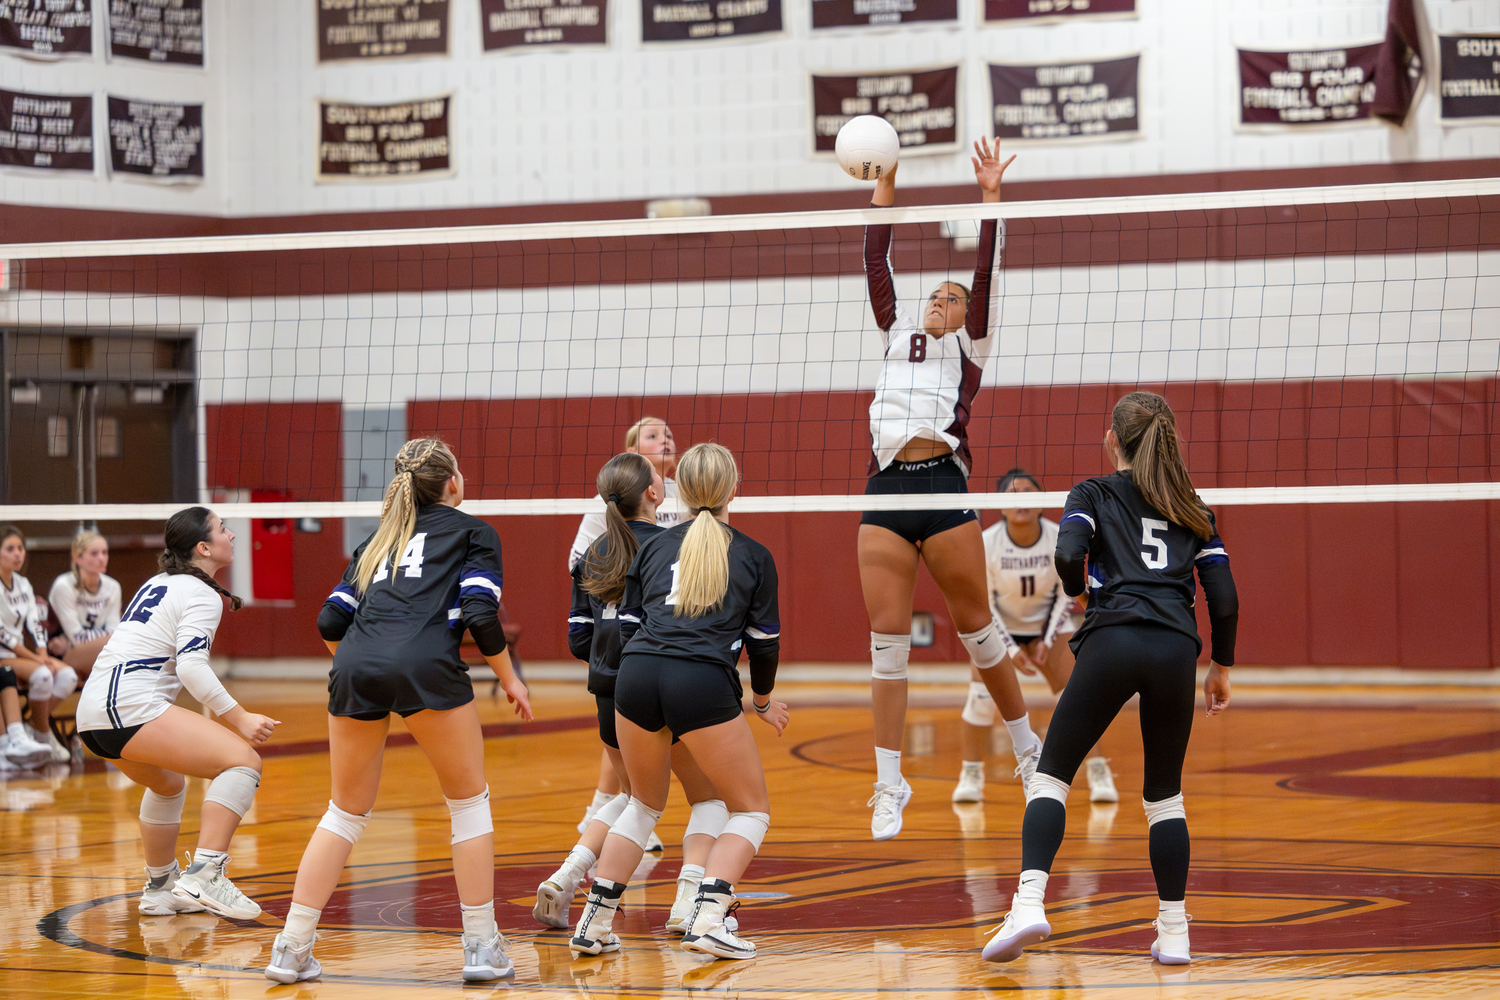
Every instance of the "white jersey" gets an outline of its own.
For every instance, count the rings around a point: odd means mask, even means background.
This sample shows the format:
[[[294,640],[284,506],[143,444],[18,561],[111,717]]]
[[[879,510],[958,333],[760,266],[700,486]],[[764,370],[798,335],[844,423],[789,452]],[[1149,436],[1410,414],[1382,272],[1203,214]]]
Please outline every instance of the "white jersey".
[[[86,731],[127,728],[147,723],[165,713],[184,686],[202,704],[220,717],[238,704],[223,688],[209,664],[209,651],[224,608],[221,595],[193,575],[162,573],[153,577],[142,586],[125,610],[123,618],[98,657],[82,691],[76,714],[78,729]]]
[[[49,603],[69,641],[78,644],[111,634],[118,625],[121,617],[122,595],[120,585],[111,577],[101,574],[98,590],[92,593],[78,586],[73,573],[60,574],[54,582],[49,593]]]
[[[592,542],[606,531],[605,511],[584,515],[568,556],[568,569],[570,573],[588,549]],[[675,481],[664,477],[665,500],[657,509],[656,522],[662,528],[672,527],[684,519],[677,497]],[[595,495],[597,499],[603,504],[603,497]]]
[[[1021,547],[1012,540],[1003,519],[983,532],[987,580],[993,612],[1008,650],[1017,648],[1016,635],[1031,637],[1040,636],[1050,645],[1059,633],[1072,632],[1071,615],[1073,599],[1065,594],[1054,564],[1059,525],[1044,517],[1039,519],[1041,534],[1033,546]]]
[[[7,651],[13,651],[24,646],[24,636],[28,635],[34,640],[37,650],[44,650],[46,646],[46,635],[40,623],[40,617],[33,589],[26,577],[13,573],[11,586],[7,588],[0,581],[0,645]]]

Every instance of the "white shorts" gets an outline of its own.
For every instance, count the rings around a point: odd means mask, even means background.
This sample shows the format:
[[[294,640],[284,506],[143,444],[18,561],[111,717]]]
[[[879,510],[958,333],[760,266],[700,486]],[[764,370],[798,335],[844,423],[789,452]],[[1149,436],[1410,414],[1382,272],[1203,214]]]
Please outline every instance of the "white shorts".
[[[93,670],[82,689],[76,711],[76,724],[79,731],[118,729],[141,725],[160,717],[175,701],[182,685],[174,673],[129,664]]]

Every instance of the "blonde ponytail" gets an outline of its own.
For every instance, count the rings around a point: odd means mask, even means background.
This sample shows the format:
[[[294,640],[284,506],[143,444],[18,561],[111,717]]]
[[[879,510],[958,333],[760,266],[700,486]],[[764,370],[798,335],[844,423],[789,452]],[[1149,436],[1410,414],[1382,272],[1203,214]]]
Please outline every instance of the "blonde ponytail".
[[[722,446],[712,443],[695,445],[684,454],[677,467],[679,497],[685,508],[697,513],[680,546],[678,559],[676,615],[696,617],[720,607],[727,592],[729,583],[728,553],[731,537],[730,529],[716,519],[733,497],[738,481],[738,471],[731,453]]]
[[[384,495],[380,524],[365,549],[356,567],[356,589],[363,595],[383,565],[400,559],[415,530],[418,507],[432,504],[441,500],[446,482],[458,472],[456,459],[446,445],[437,438],[409,440],[398,453],[394,462],[394,475]]]

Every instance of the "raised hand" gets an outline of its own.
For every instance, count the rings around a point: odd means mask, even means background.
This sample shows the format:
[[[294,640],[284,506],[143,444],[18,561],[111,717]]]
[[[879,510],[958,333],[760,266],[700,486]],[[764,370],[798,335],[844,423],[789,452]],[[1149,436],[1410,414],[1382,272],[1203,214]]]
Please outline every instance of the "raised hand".
[[[974,142],[975,156],[971,158],[977,180],[985,202],[999,201],[1002,177],[1006,169],[1017,157],[1013,154],[1002,162],[999,158],[1000,153],[998,139],[994,140],[994,146],[992,151],[989,138],[982,138]]]

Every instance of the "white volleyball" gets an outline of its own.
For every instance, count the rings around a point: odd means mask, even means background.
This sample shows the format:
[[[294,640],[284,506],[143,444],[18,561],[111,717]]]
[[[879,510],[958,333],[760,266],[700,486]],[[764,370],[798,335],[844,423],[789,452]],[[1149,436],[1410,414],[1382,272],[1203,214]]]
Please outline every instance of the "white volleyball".
[[[840,130],[836,138],[835,151],[842,168],[853,178],[864,181],[876,181],[890,172],[898,164],[899,140],[894,127],[884,118],[872,115],[862,115],[850,119]]]

